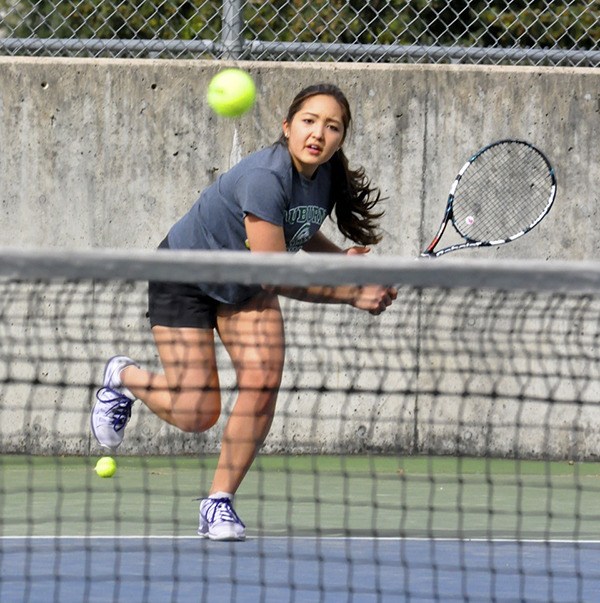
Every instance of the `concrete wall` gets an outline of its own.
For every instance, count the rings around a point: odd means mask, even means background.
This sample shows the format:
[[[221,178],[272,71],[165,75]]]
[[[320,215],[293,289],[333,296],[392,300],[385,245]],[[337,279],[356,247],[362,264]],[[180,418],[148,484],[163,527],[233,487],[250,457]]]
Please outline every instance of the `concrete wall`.
[[[277,139],[288,103],[302,86],[326,79],[342,86],[353,107],[354,125],[345,149],[353,165],[363,165],[388,198],[383,226],[387,237],[374,253],[416,257],[437,229],[450,185],[459,167],[476,149],[498,138],[513,137],[527,139],[544,149],[556,168],[559,185],[557,201],[549,217],[534,231],[512,245],[474,252],[481,258],[594,259],[598,256],[600,149],[600,70],[582,69],[461,66],[243,63],[256,80],[259,94],[255,110],[238,120],[217,119],[203,99],[209,79],[226,63],[195,61],[37,59],[0,57],[0,140],[4,142],[0,160],[0,246],[85,248],[104,247],[153,248],[206,185],[243,156]],[[365,428],[364,417],[379,416],[372,400],[362,397],[363,412],[343,430],[343,437],[361,450],[400,446],[407,450],[449,450],[454,437],[447,429],[415,439],[415,433],[429,434],[431,423],[419,425],[414,400],[386,398],[386,408],[396,405],[386,429]],[[14,401],[21,395],[31,401],[30,415],[5,421],[1,440],[5,449],[53,450],[51,430],[33,438],[31,425],[48,425],[50,406],[40,403],[36,413],[37,392],[6,390],[2,394]],[[205,436],[181,436],[148,417],[135,428],[136,443],[123,451],[189,451],[215,447],[220,428]],[[302,439],[312,428],[301,422],[293,425],[294,433],[283,433],[284,420],[276,422],[268,446],[303,449]],[[89,442],[80,436],[86,420],[76,419],[77,430],[65,439],[67,452],[85,452]],[[319,447],[326,450],[341,433],[337,420],[319,428]],[[77,414],[81,400],[81,388],[73,388],[65,405]],[[497,451],[503,455],[515,452],[498,437]],[[545,437],[539,433],[530,451],[535,456]],[[43,400],[64,399],[64,392],[55,391]],[[585,455],[600,456],[600,445],[594,445]],[[585,423],[593,428],[595,413]],[[476,453],[484,444],[474,444],[471,450]],[[407,331],[416,339],[416,325]],[[477,413],[476,399],[470,412]]]

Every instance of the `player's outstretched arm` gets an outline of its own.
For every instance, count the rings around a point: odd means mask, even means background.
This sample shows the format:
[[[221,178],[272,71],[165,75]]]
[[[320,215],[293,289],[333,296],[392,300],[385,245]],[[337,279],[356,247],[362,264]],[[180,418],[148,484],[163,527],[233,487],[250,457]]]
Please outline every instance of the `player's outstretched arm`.
[[[340,286],[288,287],[267,287],[268,291],[295,299],[315,303],[331,303],[348,304],[376,315],[384,311],[396,297],[396,289],[379,285],[358,286],[354,285],[342,285]],[[278,252],[285,251],[285,241],[282,227],[273,224],[249,214],[245,220],[246,231],[250,250],[254,252]],[[352,254],[368,252],[368,247],[354,247],[345,251],[336,246],[323,235],[317,232],[316,239],[311,247],[310,251],[347,253]]]

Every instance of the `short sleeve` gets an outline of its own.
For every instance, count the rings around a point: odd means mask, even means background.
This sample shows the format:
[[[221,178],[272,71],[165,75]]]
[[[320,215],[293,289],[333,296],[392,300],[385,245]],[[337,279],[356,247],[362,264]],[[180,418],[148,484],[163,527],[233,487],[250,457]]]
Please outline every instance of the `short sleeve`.
[[[288,202],[286,193],[283,184],[280,179],[275,173],[268,169],[258,168],[249,171],[241,176],[235,184],[234,193],[244,215],[251,214],[255,216],[278,226],[282,226]]]

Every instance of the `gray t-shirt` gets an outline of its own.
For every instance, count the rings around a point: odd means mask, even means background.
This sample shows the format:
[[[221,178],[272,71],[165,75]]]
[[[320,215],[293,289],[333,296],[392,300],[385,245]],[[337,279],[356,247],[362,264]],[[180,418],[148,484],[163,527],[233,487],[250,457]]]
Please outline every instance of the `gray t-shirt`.
[[[283,228],[287,251],[295,252],[302,248],[316,233],[333,208],[330,197],[331,181],[331,165],[325,164],[320,166],[312,179],[305,178],[294,168],[290,154],[284,145],[279,143],[247,156],[206,189],[187,214],[182,217],[168,232],[168,245],[173,249],[234,250],[247,251],[244,217],[250,214]],[[240,303],[258,292],[261,288],[236,285],[218,285],[199,283],[200,288],[211,297],[225,303]]]

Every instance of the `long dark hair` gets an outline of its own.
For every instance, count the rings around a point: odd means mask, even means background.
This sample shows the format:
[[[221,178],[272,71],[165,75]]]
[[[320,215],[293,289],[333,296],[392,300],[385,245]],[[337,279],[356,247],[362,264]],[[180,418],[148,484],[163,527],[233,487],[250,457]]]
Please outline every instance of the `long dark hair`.
[[[333,202],[337,225],[343,235],[359,245],[375,244],[381,240],[377,222],[385,212],[374,211],[374,207],[381,199],[380,189],[372,187],[363,167],[353,170],[349,168],[349,161],[340,147],[329,160],[332,170],[332,180],[331,197]],[[321,83],[306,87],[297,94],[289,107],[286,119],[289,124],[308,98],[318,95],[327,95],[333,97],[341,107],[344,130],[343,142],[350,126],[352,118],[349,104],[345,95],[337,86],[327,83]],[[283,133],[278,142],[284,144],[288,144]]]

